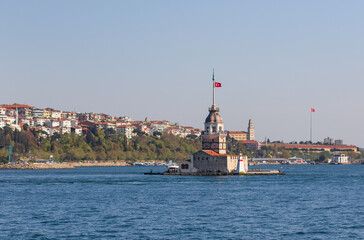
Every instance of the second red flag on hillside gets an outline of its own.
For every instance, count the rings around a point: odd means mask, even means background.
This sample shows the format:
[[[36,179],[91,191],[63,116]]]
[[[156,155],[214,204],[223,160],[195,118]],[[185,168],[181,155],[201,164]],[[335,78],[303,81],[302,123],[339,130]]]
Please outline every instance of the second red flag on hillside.
[[[215,87],[221,87],[222,86],[221,83],[217,82],[215,82]]]

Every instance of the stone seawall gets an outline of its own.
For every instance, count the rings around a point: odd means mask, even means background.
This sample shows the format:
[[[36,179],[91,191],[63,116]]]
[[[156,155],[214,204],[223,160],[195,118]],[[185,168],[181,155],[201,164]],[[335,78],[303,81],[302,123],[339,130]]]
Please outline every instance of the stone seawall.
[[[77,167],[97,167],[118,166],[129,166],[131,165],[127,162],[123,161],[112,161],[108,162],[81,162],[59,163],[37,163],[15,164],[8,164],[0,165],[0,170],[3,169],[71,169]]]

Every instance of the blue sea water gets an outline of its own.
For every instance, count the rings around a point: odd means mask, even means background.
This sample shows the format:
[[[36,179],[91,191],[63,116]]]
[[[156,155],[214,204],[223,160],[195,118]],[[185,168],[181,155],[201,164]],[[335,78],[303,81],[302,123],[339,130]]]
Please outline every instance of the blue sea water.
[[[302,165],[300,166],[282,166],[285,176],[176,176],[144,175],[151,167],[102,167],[50,170],[0,170],[0,239],[162,239],[364,239],[364,165]],[[154,171],[164,171],[162,167],[152,167]],[[281,166],[264,166],[264,168],[281,168]]]

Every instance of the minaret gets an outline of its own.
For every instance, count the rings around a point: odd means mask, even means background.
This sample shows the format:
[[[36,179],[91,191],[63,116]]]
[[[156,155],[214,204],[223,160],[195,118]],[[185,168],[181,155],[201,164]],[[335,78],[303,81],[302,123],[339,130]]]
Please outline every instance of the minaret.
[[[213,103],[209,110],[209,114],[206,119],[204,124],[205,126],[205,130],[202,135],[202,150],[212,150],[220,154],[226,154],[226,134],[224,130],[224,125],[222,117],[219,114],[219,108],[215,104],[215,85],[214,72],[212,77],[213,83]]]
[[[254,132],[254,128],[252,119],[249,119],[248,130],[248,140],[255,140]]]

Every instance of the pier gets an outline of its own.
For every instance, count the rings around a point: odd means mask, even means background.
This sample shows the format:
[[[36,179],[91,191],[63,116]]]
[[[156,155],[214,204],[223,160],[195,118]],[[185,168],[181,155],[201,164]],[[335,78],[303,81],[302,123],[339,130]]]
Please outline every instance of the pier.
[[[246,173],[190,173],[170,172],[147,172],[143,174],[148,175],[175,175],[194,176],[226,176],[245,175],[285,175],[285,173],[280,171],[281,170],[268,170],[254,169],[250,171],[249,171]]]

